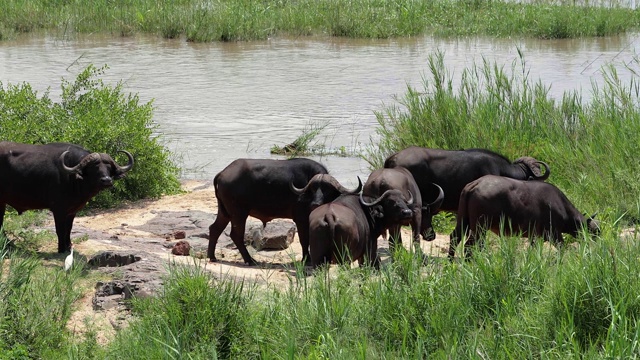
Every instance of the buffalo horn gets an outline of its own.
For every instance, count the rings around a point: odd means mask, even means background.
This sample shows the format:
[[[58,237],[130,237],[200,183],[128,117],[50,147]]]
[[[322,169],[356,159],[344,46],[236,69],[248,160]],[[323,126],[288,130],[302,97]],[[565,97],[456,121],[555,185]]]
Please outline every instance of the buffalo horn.
[[[132,169],[134,163],[134,159],[132,155],[132,154],[127,151],[123,150],[118,150],[119,153],[124,153],[128,158],[128,164],[124,166],[119,166],[116,162],[116,165],[121,172],[127,172]]]
[[[540,161],[536,161],[536,164],[542,165],[545,169],[545,173],[541,176],[535,178],[538,180],[546,180],[550,175],[550,168],[548,164],[544,162]]]
[[[75,173],[80,180],[81,176],[82,169],[90,163],[96,161],[100,161],[100,154],[96,153],[89,154],[82,158],[78,164],[72,167],[67,167],[64,160],[66,156],[66,154],[70,152],[67,150],[62,153],[60,157],[63,169],[70,173]]]
[[[378,198],[374,200],[370,203],[368,203],[364,200],[363,195],[361,192],[359,196],[361,204],[365,206],[370,207],[378,204],[379,203],[391,194],[391,192],[396,191],[398,190],[387,190]]]
[[[298,188],[291,182],[290,181],[289,186],[292,192],[299,196],[300,195],[301,195],[306,191],[308,186],[312,183],[315,178],[318,177],[322,178],[323,174],[318,174],[313,177],[309,181],[303,188]]]
[[[408,191],[409,195],[409,200],[407,201],[407,205],[412,205],[414,201],[414,198],[412,193],[410,192],[412,191]]]
[[[424,208],[426,210],[430,210],[433,214],[432,208],[439,209],[443,201],[444,197],[444,192],[442,188],[438,185],[434,183],[431,184],[438,188],[439,192],[439,194],[435,200],[431,203],[427,204]]]

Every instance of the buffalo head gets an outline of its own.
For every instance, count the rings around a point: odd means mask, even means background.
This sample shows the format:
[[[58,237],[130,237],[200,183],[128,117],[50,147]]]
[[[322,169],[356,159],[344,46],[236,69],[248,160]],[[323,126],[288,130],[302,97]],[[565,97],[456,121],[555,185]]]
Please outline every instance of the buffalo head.
[[[359,185],[356,189],[350,190],[341,185],[333,176],[326,174],[318,174],[311,178],[305,187],[301,189],[297,188],[291,183],[289,184],[292,192],[299,196],[298,202],[308,204],[309,210],[313,210],[319,206],[332,201],[341,195],[347,194],[354,195],[360,193],[362,189],[362,183],[359,177],[358,178]]]
[[[525,180],[539,180],[544,181],[549,177],[550,173],[550,169],[548,165],[544,162],[537,160],[532,157],[525,156],[517,159],[514,162],[514,164],[518,164],[522,169],[525,175]],[[543,174],[541,171],[541,165],[545,170]]]
[[[122,178],[133,166],[134,160],[132,155],[128,151],[119,150],[128,157],[128,164],[124,166],[118,165],[108,154],[102,153],[91,153],[85,156],[74,166],[70,167],[65,164],[65,158],[69,151],[64,151],[60,156],[60,160],[62,164],[62,168],[69,174],[74,174],[77,180],[86,180],[92,184],[97,184],[104,189],[113,185],[113,181]]]
[[[408,223],[413,216],[413,211],[410,206],[414,203],[414,198],[412,193],[408,191],[408,197],[405,197],[401,190],[391,189],[386,191],[380,196],[369,203],[364,199],[362,194],[360,194],[360,202],[362,205],[370,208],[374,218],[385,218],[388,222],[401,223]]]

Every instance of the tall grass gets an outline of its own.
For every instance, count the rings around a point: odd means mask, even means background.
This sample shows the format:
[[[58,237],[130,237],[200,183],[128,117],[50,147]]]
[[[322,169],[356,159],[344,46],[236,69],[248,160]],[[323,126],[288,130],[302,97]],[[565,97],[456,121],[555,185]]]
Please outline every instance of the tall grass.
[[[40,259],[12,251],[6,238],[0,234],[0,359],[52,358],[59,358],[66,353],[67,344],[72,343],[66,324],[70,317],[74,302],[81,294],[77,284],[82,272],[81,264],[68,272],[64,271],[61,266],[43,265]]]
[[[44,29],[66,36],[76,33],[108,32],[126,37],[138,32],[158,34],[167,38],[184,37],[190,41],[227,41],[261,39],[276,35],[321,35],[378,38],[431,34],[451,36],[485,35],[494,36],[529,36],[543,38],[563,38],[585,36],[604,36],[639,28],[640,18],[639,12],[620,6],[596,6],[567,1],[533,1],[525,4],[509,1],[446,0],[428,1],[400,0],[223,0],[202,1],[198,0],[163,1],[147,0],[101,0],[88,2],[77,0],[37,1],[23,0],[0,0],[0,39],[9,37],[14,33],[31,32]]]
[[[428,74],[423,77],[423,89],[409,88],[404,96],[397,98],[397,103],[377,112],[381,140],[368,156],[373,166],[381,166],[386,156],[393,152],[411,145],[449,149],[482,147],[498,151],[513,159],[528,154],[551,165],[552,174],[549,181],[560,187],[583,212],[602,211],[635,222],[640,218],[637,203],[640,192],[640,164],[637,160],[640,148],[637,136],[640,131],[640,90],[638,80],[634,75],[627,83],[621,80],[613,66],[604,68],[602,85],[593,84],[591,101],[585,102],[577,92],[566,92],[560,101],[549,96],[549,86],[529,78],[527,67],[522,53],[509,70],[488,61],[464,70],[458,82],[447,71],[443,53],[438,53],[430,57]],[[630,70],[636,70],[640,64],[636,63]]]
[[[539,243],[530,248],[517,238],[494,238],[486,249],[477,251],[471,261],[457,263],[434,259],[425,268],[418,257],[404,251],[398,251],[394,262],[379,270],[338,268],[328,272],[323,270],[310,277],[292,281],[288,289],[263,290],[230,280],[218,280],[202,270],[174,269],[163,293],[155,300],[147,300],[137,303],[139,319],[119,334],[106,350],[110,358],[264,358],[358,359],[381,358],[483,358],[500,359],[590,357],[625,358],[638,353],[638,321],[640,317],[640,283],[638,279],[640,248],[636,240],[622,239],[611,229],[597,242],[581,237],[576,247],[559,251]]]

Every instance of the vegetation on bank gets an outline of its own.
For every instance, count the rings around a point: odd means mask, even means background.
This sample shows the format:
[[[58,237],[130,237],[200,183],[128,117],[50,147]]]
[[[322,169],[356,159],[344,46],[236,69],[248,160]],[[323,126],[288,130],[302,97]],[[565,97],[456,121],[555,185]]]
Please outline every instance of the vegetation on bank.
[[[401,250],[379,272],[370,268],[321,270],[310,277],[299,272],[287,289],[265,289],[231,279],[222,279],[198,266],[172,266],[163,291],[155,298],[133,299],[135,319],[128,327],[119,330],[114,341],[104,345],[97,344],[95,329],[84,336],[73,337],[64,325],[84,274],[78,271],[65,274],[61,269],[44,266],[38,259],[10,256],[11,264],[0,278],[0,359],[55,358],[88,359],[354,359],[406,358],[461,359],[501,359],[632,358],[639,352],[640,286],[640,246],[637,238],[621,238],[613,227],[607,227],[599,239],[580,238],[575,246],[558,251],[539,242],[531,248],[518,238],[494,238],[487,248],[477,251],[469,262],[451,262],[441,258],[431,258],[426,266],[411,253]]]
[[[49,97],[49,93],[39,94],[27,83],[17,84],[0,84],[0,139],[10,141],[37,144],[56,142],[68,142],[77,144],[93,152],[107,153],[122,165],[128,160],[123,154],[117,154],[117,150],[127,150],[135,157],[134,168],[123,179],[116,181],[114,187],[100,193],[90,202],[90,206],[99,207],[107,207],[112,206],[124,200],[136,200],[144,198],[155,198],[165,194],[176,193],[180,188],[178,179],[179,169],[172,159],[172,154],[165,148],[156,132],[157,126],[152,119],[152,103],[140,104],[138,96],[124,93],[121,82],[113,86],[103,83],[100,77],[106,69],[90,65],[80,73],[73,82],[63,80],[61,87],[62,92],[60,102],[55,102]]]
[[[504,37],[517,36],[545,38],[569,38],[587,36],[605,36],[636,29],[640,23],[640,12],[617,4],[614,0],[611,7],[593,6],[588,2],[540,0],[523,3],[513,1],[449,0],[424,1],[404,0],[218,0],[207,1],[193,0],[172,1],[140,0],[135,1],[115,0],[80,1],[76,0],[0,0],[0,40],[9,38],[16,34],[45,30],[64,37],[74,33],[86,34],[104,32],[125,36],[140,33],[157,34],[166,38],[184,37],[189,41],[203,42],[265,39],[271,36],[285,35],[294,36],[320,35],[374,38],[413,36],[424,34],[451,36],[483,35]]]
[[[380,139],[365,157],[377,168],[389,154],[412,145],[447,149],[488,148],[503,154],[512,159],[527,155],[549,163],[552,176],[547,180],[561,188],[581,211],[591,213],[598,211],[636,223],[640,220],[640,163],[637,158],[640,153],[640,84],[637,75],[640,65],[637,61],[624,70],[632,72],[628,81],[623,81],[614,66],[602,68],[602,81],[593,83],[589,101],[584,101],[579,91],[568,92],[559,100],[549,96],[549,86],[528,77],[528,70],[522,52],[510,69],[486,61],[463,71],[459,78],[454,78],[446,69],[444,54],[438,53],[430,57],[428,74],[423,75],[423,88],[409,87],[405,94],[397,98],[397,102],[377,112]]]

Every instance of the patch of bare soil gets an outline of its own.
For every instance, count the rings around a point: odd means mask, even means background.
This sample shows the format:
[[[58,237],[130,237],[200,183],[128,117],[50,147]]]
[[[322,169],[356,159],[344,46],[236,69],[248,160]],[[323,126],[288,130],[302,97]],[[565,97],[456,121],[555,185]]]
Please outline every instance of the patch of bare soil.
[[[129,204],[118,209],[101,212],[75,218],[72,236],[75,251],[88,259],[101,252],[111,251],[117,254],[132,254],[141,260],[120,267],[101,267],[95,269],[116,280],[123,280],[137,285],[136,294],[152,294],[162,286],[162,278],[166,275],[168,263],[176,263],[202,267],[219,278],[229,278],[254,282],[260,286],[286,288],[295,276],[295,263],[303,258],[297,235],[289,248],[281,251],[257,251],[248,245],[249,252],[263,266],[253,267],[244,265],[242,258],[229,237],[229,226],[220,237],[216,251],[218,262],[210,263],[205,259],[208,242],[208,227],[214,220],[217,213],[217,203],[211,181],[185,181],[183,185],[184,194],[166,196],[156,200],[144,200]],[[86,322],[99,330],[98,338],[103,343],[112,338],[116,329],[126,325],[127,309],[122,303],[112,302],[97,307],[93,289],[77,303],[78,309],[68,327],[80,335],[86,330]],[[448,251],[448,237],[439,234],[433,242],[422,242],[423,251],[434,256],[443,256]],[[171,248],[183,232],[191,246],[191,256],[177,256],[171,254]],[[379,252],[386,253],[387,241],[379,239]],[[402,239],[408,247],[409,233],[406,229]],[[262,224],[257,220],[249,218],[247,229],[253,224]],[[116,298],[126,296],[115,294]]]

